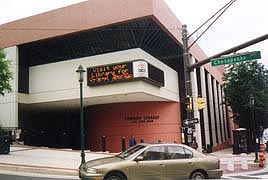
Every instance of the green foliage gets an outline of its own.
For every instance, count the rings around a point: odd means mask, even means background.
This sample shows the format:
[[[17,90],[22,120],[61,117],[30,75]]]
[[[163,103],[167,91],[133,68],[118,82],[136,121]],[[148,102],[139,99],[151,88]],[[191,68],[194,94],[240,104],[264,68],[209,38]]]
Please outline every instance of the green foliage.
[[[251,116],[250,96],[254,97],[255,101],[254,106],[255,115],[255,119],[258,125],[262,125],[268,128],[268,70],[265,69],[263,65],[259,64],[256,60],[242,63],[231,65],[228,69],[224,76],[226,100],[231,105],[234,115],[234,120],[238,123],[240,127],[244,127],[248,129],[252,129],[252,124],[253,124]]]
[[[3,50],[4,49],[0,49],[0,95],[4,96],[5,93],[8,93],[12,91],[10,83],[10,80],[13,78],[12,73],[10,70],[10,61],[9,61],[5,58],[5,54]]]

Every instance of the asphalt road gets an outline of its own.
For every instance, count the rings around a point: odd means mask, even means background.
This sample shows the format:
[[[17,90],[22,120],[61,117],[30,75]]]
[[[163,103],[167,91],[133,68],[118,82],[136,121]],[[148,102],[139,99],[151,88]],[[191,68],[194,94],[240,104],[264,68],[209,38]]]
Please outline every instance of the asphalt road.
[[[71,178],[67,177],[69,178],[59,177],[42,177],[28,176],[24,175],[26,176],[22,175],[24,176],[18,175],[2,174],[0,174],[0,180],[79,180],[78,176],[77,178],[73,178],[69,177]]]

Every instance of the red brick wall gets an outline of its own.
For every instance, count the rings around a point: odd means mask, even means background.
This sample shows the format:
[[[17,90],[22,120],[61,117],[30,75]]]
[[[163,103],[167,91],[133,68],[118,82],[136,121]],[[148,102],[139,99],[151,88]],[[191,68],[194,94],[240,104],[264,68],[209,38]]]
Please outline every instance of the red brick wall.
[[[126,137],[126,147],[129,147],[129,139],[130,135],[134,135],[138,143],[142,139],[146,142],[157,142],[159,139],[163,142],[181,142],[181,135],[180,131],[181,123],[180,107],[179,103],[157,102],[138,102],[134,103],[125,103],[111,104],[91,106],[86,109],[86,147],[93,151],[101,151],[101,138],[104,134],[106,137],[106,150],[112,152],[120,152],[122,148],[121,143],[122,137]]]

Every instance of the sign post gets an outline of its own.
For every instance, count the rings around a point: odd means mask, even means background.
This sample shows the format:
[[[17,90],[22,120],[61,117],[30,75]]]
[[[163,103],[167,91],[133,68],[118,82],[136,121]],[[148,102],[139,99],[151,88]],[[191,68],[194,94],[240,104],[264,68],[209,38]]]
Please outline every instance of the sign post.
[[[230,56],[224,57],[219,58],[211,59],[211,66],[216,66],[235,63],[246,61],[252,60],[259,59],[261,58],[261,54],[260,51],[253,51],[255,52],[250,52],[238,54]]]

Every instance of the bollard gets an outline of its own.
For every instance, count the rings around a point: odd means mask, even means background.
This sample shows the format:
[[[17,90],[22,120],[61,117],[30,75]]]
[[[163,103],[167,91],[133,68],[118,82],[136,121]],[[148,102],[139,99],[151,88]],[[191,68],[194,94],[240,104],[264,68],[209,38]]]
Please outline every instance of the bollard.
[[[126,149],[126,144],[125,137],[122,137],[122,151],[125,151]]]
[[[103,135],[102,138],[102,151],[105,152],[106,150],[106,136]]]
[[[241,167],[242,169],[247,170],[248,170],[248,166],[247,155],[244,153],[242,153],[240,157]]]
[[[261,143],[260,146],[260,152],[262,152],[263,156],[263,166],[261,167],[266,167],[266,155],[265,157],[266,152],[265,148],[265,144]]]
[[[264,153],[264,167],[267,167],[268,155],[268,153]]]
[[[233,155],[228,155],[227,164],[227,170],[230,171],[234,171],[234,160],[232,156]]]
[[[144,143],[144,141],[142,137],[140,140],[140,143]]]
[[[265,153],[265,145],[264,144],[260,144],[260,153],[261,151],[264,155]]]
[[[259,167],[264,167],[264,154],[261,152],[259,152]]]

